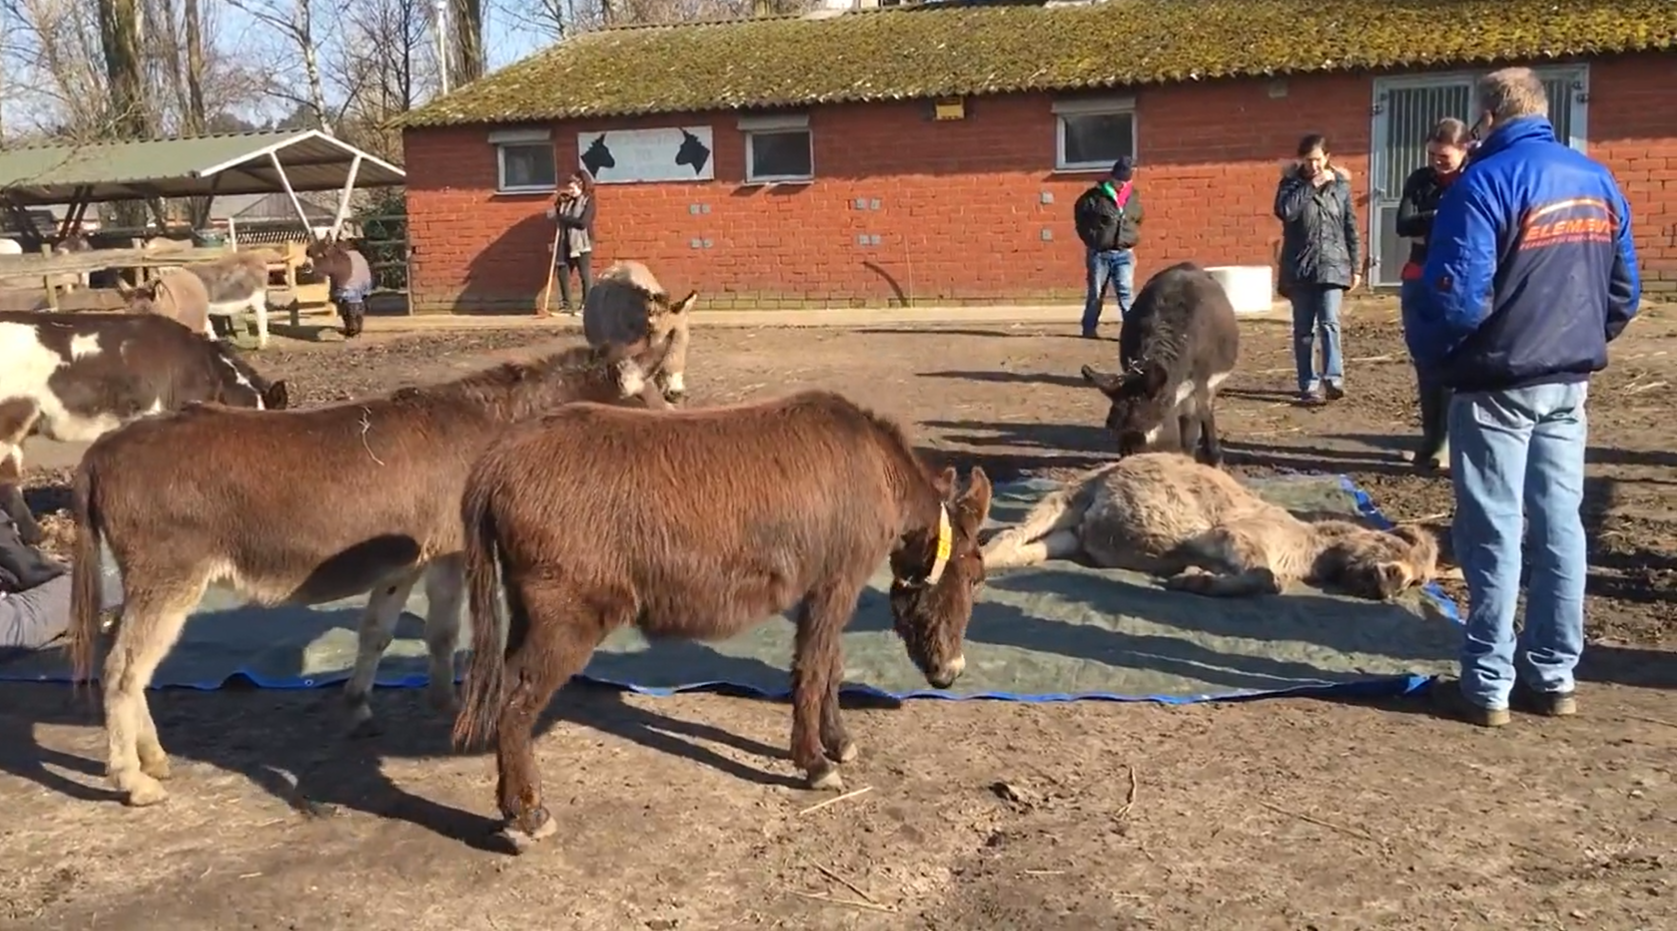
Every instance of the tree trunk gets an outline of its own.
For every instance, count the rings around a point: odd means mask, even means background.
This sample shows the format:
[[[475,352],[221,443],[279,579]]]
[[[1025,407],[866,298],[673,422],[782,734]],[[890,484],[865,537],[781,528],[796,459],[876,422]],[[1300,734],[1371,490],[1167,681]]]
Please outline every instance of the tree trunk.
[[[184,22],[185,59],[184,79],[186,98],[182,116],[183,125],[188,135],[201,135],[206,131],[207,121],[203,84],[206,68],[200,13],[198,0],[182,0],[182,18]],[[213,197],[197,197],[190,200],[189,209],[192,222],[195,228],[207,227]]]
[[[450,11],[454,37],[455,57],[452,86],[457,87],[481,77],[485,71],[485,60],[482,36],[482,0],[450,0]]]
[[[123,140],[144,140],[150,137],[150,122],[144,82],[144,63],[141,52],[141,21],[138,0],[98,0],[98,11],[102,51],[107,75],[109,99],[108,135]],[[145,226],[146,210],[142,202],[124,202],[116,206],[120,225],[140,227]]]

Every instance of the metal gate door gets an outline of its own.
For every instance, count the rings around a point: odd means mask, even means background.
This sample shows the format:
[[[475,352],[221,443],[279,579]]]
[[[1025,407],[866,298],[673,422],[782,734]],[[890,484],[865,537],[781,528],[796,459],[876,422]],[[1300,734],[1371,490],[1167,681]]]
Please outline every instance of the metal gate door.
[[[1366,251],[1373,262],[1368,274],[1372,286],[1398,286],[1411,241],[1396,234],[1395,219],[1403,185],[1409,174],[1426,163],[1426,138],[1438,121],[1448,116],[1469,120],[1473,79],[1446,77],[1376,85],[1376,122],[1369,169],[1373,178],[1371,214],[1373,235]]]

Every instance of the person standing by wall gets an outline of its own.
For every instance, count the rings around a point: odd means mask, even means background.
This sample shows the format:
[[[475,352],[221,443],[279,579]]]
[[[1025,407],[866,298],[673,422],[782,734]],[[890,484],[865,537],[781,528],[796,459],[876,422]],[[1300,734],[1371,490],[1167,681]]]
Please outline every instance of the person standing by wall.
[[[1081,323],[1083,338],[1097,339],[1105,291],[1111,284],[1122,320],[1127,315],[1134,300],[1134,250],[1139,242],[1139,228],[1144,218],[1142,203],[1133,180],[1134,160],[1123,156],[1113,166],[1108,176],[1082,194],[1074,205],[1074,220],[1076,231],[1086,248],[1086,303]]]
[[[1412,239],[1409,257],[1400,274],[1401,285],[1400,298],[1406,330],[1412,317],[1427,298],[1421,276],[1434,217],[1444,192],[1460,175],[1467,157],[1467,146],[1471,139],[1467,125],[1460,119],[1447,118],[1439,122],[1426,141],[1427,164],[1417,169],[1406,180],[1398,206],[1395,227],[1397,235]],[[1448,460],[1446,417],[1450,393],[1448,387],[1433,383],[1417,365],[1416,370],[1418,398],[1422,424],[1422,438],[1412,460],[1418,471],[1429,472],[1443,467]]]
[[[1584,648],[1584,605],[1588,558],[1582,517],[1587,439],[1586,406],[1590,377],[1608,364],[1608,347],[1637,313],[1641,292],[1629,205],[1609,169],[1558,141],[1549,119],[1546,87],[1529,68],[1506,68],[1481,78],[1477,90],[1482,144],[1439,203],[1421,276],[1422,291],[1404,335],[1418,366],[1454,392],[1448,412],[1451,470],[1455,495],[1454,546],[1470,594],[1458,682],[1434,690],[1441,709],[1481,727],[1506,725],[1514,702],[1547,716],[1576,714],[1574,670]],[[1516,638],[1515,623],[1527,533],[1530,567],[1524,626]]]
[[[1278,288],[1291,304],[1298,393],[1302,403],[1315,404],[1340,398],[1345,394],[1340,317],[1344,293],[1360,284],[1361,253],[1356,214],[1347,171],[1331,164],[1327,140],[1320,134],[1305,135],[1297,147],[1297,161],[1283,170],[1275,198],[1274,213],[1284,226]],[[1322,364],[1320,373],[1316,370],[1314,344],[1318,332],[1322,342]]]
[[[548,209],[547,216],[559,224],[559,234],[554,256],[563,312],[570,314],[579,313],[578,305],[572,303],[570,277],[573,268],[577,273],[580,283],[580,298],[585,303],[592,284],[591,259],[594,236],[595,202],[593,180],[586,171],[578,170],[558,193],[554,205]]]

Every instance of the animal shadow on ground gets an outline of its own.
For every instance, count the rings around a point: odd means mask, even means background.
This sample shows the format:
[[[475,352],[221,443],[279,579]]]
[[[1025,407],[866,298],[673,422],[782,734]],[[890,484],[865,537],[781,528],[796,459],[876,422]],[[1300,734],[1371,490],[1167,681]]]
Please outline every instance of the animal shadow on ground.
[[[1112,459],[1110,436],[1102,425],[1020,423],[934,420],[923,422],[923,426],[941,431],[943,443],[964,449],[941,447],[916,450],[931,461],[957,459],[964,463],[981,465],[993,481],[1008,481],[1027,471],[1050,469],[1084,470]]]
[[[175,762],[192,761],[242,775],[304,817],[331,817],[344,810],[405,821],[481,850],[503,850],[494,834],[500,821],[409,793],[383,773],[383,760],[473,756],[493,771],[493,745],[460,755],[450,745],[451,720],[428,708],[423,688],[380,688],[372,696],[380,732],[372,738],[348,737],[340,683],[309,690],[252,688],[245,677],[236,676],[221,689],[161,688],[146,692],[164,747]],[[623,689],[575,679],[559,692],[537,724],[538,737],[561,721],[615,736],[761,785],[801,786],[796,776],[738,762],[703,745],[702,741],[727,745],[740,753],[770,761],[787,760],[788,750],[736,735],[707,724],[675,718],[623,702]],[[74,688],[63,683],[0,683],[0,770],[76,799],[120,804],[120,796],[103,783],[103,759],[88,759],[39,746],[33,733],[38,725],[102,727],[98,686]],[[706,668],[753,681],[785,673],[759,661],[726,656],[697,643],[659,644],[659,648],[706,652]],[[171,791],[181,795],[206,789],[177,780]],[[846,706],[879,704],[878,700],[847,696]],[[757,698],[747,690],[709,689]],[[493,811],[492,798],[481,799],[482,810]]]
[[[941,338],[952,336],[964,336],[982,338],[1040,338],[1043,334],[1033,329],[1021,329],[1015,333],[1000,329],[989,329],[927,326],[921,327],[906,326],[896,327],[877,326],[859,328],[849,331],[855,334],[901,336],[927,336]]]
[[[1346,449],[1326,449],[1318,447],[1296,447],[1253,443],[1236,440],[1224,440],[1223,448],[1230,463],[1259,466],[1294,472],[1340,474],[1350,471],[1388,475],[1413,475],[1414,471],[1410,464],[1402,461],[1395,451]]]
[[[943,378],[995,383],[1050,385],[1069,388],[1082,388],[1087,386],[1087,382],[1078,375],[1068,375],[1056,373],[1015,372],[999,370],[992,371],[944,371],[919,373],[918,377],[927,378]]]
[[[1247,400],[1270,402],[1283,402],[1290,403],[1297,400],[1297,392],[1275,389],[1260,389],[1223,387],[1218,390],[1218,397],[1226,397]]]

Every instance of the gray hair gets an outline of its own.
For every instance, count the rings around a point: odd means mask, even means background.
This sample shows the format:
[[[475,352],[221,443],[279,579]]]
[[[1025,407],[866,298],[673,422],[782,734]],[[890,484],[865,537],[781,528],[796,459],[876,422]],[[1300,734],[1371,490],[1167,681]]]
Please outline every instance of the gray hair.
[[[1480,109],[1491,113],[1498,124],[1528,116],[1548,116],[1548,95],[1542,80],[1528,67],[1508,67],[1489,73],[1479,80],[1477,88]]]

